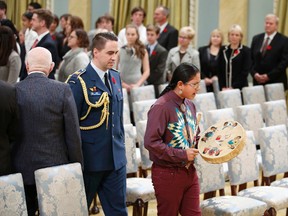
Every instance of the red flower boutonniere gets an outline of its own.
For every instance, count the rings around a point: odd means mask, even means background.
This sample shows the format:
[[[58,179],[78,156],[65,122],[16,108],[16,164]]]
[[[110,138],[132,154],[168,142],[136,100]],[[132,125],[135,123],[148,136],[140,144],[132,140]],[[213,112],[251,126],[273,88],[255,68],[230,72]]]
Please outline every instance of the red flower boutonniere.
[[[156,51],[152,51],[152,54],[150,55],[155,56],[157,54]]]
[[[114,77],[112,77],[112,80],[113,84],[116,84],[116,81]]]
[[[239,54],[239,52],[237,48],[236,50],[234,50],[233,56],[235,56]]]
[[[267,50],[271,50],[272,48],[272,46],[268,45],[266,49]]]
[[[166,27],[163,31],[165,33],[168,31]]]

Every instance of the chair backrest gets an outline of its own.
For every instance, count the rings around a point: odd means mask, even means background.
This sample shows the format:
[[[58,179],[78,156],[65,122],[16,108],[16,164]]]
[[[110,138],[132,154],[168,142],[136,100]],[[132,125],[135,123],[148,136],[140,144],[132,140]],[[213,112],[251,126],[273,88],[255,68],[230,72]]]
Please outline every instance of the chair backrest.
[[[232,108],[227,108],[223,109],[211,110],[207,112],[207,124],[209,127],[218,122],[221,121],[235,120],[235,117],[234,112]]]
[[[204,79],[201,79],[200,84],[200,91],[199,89],[198,94],[207,93],[207,90],[206,85]]]
[[[256,85],[258,86],[254,86],[244,87],[242,88],[242,92],[244,105],[251,104],[261,104],[261,105],[266,101],[265,96],[264,88],[263,85]]]
[[[265,88],[266,101],[280,100],[285,99],[285,92],[284,88],[283,83],[275,83],[271,84],[267,84],[263,87]]]
[[[137,125],[138,122],[143,120],[147,120],[147,114],[150,109],[151,106],[155,103],[156,99],[153,99],[149,100],[137,101],[133,103],[133,112],[135,124]]]
[[[250,104],[248,105],[244,105],[236,107],[236,117],[238,122],[242,125],[245,130],[251,130],[255,133],[254,134],[256,141],[257,145],[259,143],[258,140],[258,130],[263,127],[264,127],[264,125],[262,113],[262,109],[260,104]]]
[[[125,138],[125,145],[127,162],[126,167],[126,172],[127,174],[132,173],[137,173],[138,169],[138,166],[136,158],[136,145],[135,141],[136,135],[132,124],[126,124],[125,126],[124,124]]]
[[[242,105],[241,93],[239,89],[233,89],[229,90],[221,91],[218,93],[218,97],[220,108],[234,108],[238,106]]]
[[[195,103],[196,110],[197,112],[201,112],[203,114],[201,119],[201,123],[205,129],[206,128],[210,126],[208,125],[207,124],[207,111],[211,110],[215,110],[217,109],[216,102],[215,98],[214,93],[211,92],[207,93],[197,94],[195,98],[193,100],[194,105]]]
[[[218,94],[219,90],[220,92],[219,82],[217,77],[214,77],[212,81],[213,89],[214,93],[217,94]]]
[[[160,84],[158,87],[159,94],[161,94],[162,91],[167,87],[168,83],[163,83],[165,84]]]
[[[5,175],[0,177],[0,215],[16,215],[27,216],[27,209],[26,205],[24,188],[22,176],[20,173],[16,173],[18,174]]]
[[[284,124],[288,126],[287,123],[287,112],[286,101],[284,100],[276,100],[274,101],[269,101],[264,103],[263,106],[263,114],[265,121],[266,126],[271,126],[275,125]]]
[[[147,124],[147,120],[142,120],[144,121],[139,121],[137,125],[136,126],[137,134],[139,145],[141,157],[141,165],[143,169],[150,169],[152,165],[152,162],[149,157],[149,152],[144,146],[144,137],[146,129]]]
[[[153,85],[146,85],[148,86],[143,86],[135,88],[132,88],[130,93],[131,95],[131,100],[132,104],[136,101],[140,101],[153,99],[157,98],[155,96],[155,90]]]
[[[288,145],[287,130],[285,125],[278,125],[262,128],[259,131],[259,140],[262,158],[262,162],[263,174],[264,177],[268,177],[279,174],[283,173],[288,172]]]
[[[200,194],[214,191],[222,189],[225,187],[225,182],[223,168],[222,164],[211,164],[207,162],[199,155],[198,155],[194,161],[194,165],[197,171],[200,187]]]
[[[231,186],[232,185],[238,185],[258,180],[259,174],[259,168],[255,144],[255,139],[252,131],[247,131],[246,134],[247,140],[246,138],[246,143],[241,153],[237,156],[228,162],[228,173]]]
[[[125,88],[122,88],[123,96],[124,104],[127,104],[129,107],[129,99],[127,91]]]
[[[88,211],[81,166],[80,163],[73,163],[69,164],[62,165],[39,169],[35,171],[35,177],[37,192],[39,207],[39,211],[41,216],[56,215],[88,215]]]
[[[129,104],[124,103],[123,106],[123,118],[124,124],[131,124],[130,111]]]

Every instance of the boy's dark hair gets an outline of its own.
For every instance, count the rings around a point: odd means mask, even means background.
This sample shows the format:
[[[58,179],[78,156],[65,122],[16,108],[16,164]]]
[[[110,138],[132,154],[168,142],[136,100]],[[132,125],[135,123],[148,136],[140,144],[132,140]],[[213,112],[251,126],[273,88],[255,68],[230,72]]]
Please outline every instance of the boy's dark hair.
[[[146,16],[146,13],[144,9],[141,7],[134,7],[131,11],[131,16],[135,13],[140,11],[141,12],[143,13],[143,18],[147,17]]]
[[[160,32],[160,27],[156,26],[152,24],[148,24],[146,28],[147,33],[148,31],[152,31],[156,33],[158,36]]]
[[[42,5],[36,2],[32,2],[28,4],[30,5],[28,6],[32,6],[34,9],[38,9],[42,8]]]

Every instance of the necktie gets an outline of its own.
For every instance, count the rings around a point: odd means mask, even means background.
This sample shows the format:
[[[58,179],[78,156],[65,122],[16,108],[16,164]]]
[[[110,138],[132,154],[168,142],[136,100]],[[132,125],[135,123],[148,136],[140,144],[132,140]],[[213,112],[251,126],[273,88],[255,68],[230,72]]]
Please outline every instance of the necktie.
[[[269,41],[270,38],[268,36],[263,44],[261,51],[262,56],[264,56],[266,52]]]
[[[105,84],[106,86],[110,92],[111,93],[112,93],[111,90],[108,78],[108,73],[105,73],[104,78]]]
[[[149,57],[150,55],[150,48],[151,47],[147,46],[147,50]]]
[[[36,39],[33,44],[31,48],[31,49],[35,48],[38,43],[38,39]]]

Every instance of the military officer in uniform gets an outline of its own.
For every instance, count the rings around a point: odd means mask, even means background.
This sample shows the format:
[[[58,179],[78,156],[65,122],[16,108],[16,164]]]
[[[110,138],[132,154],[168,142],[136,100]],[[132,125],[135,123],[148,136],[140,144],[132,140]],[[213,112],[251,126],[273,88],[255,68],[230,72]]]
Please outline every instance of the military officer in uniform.
[[[98,193],[105,215],[127,215],[126,203],[126,161],[124,141],[123,112],[123,98],[121,81],[119,73],[112,69],[115,62],[118,49],[117,37],[111,33],[106,32],[97,34],[94,38],[92,44],[92,61],[86,68],[78,71],[71,75],[67,80],[73,92],[78,111],[80,125],[84,162],[84,180],[88,206],[90,206],[95,194]]]

